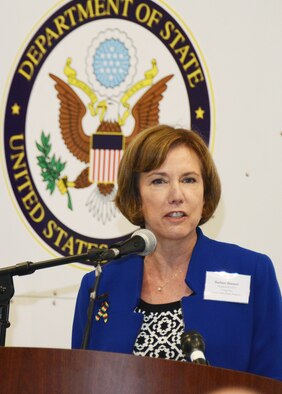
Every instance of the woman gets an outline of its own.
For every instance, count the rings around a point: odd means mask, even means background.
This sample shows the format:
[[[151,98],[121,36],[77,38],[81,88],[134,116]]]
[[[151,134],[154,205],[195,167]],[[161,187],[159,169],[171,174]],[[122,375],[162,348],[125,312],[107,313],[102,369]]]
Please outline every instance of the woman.
[[[230,244],[215,241],[204,236],[199,226],[209,220],[216,208],[220,198],[220,181],[208,148],[200,137],[194,132],[162,125],[141,132],[125,151],[119,170],[116,204],[125,217],[134,224],[151,230],[157,238],[157,246],[154,252],[145,257],[130,255],[105,266],[99,288],[99,295],[106,294],[106,298],[97,301],[89,348],[91,349],[181,360],[185,360],[181,347],[181,335],[188,330],[196,330],[203,336],[206,346],[206,357],[211,365],[254,373],[282,380],[281,356],[282,352],[281,330],[282,326],[281,295],[272,263],[267,256]],[[94,281],[94,273],[85,274],[78,296],[73,327],[73,348],[81,346],[90,291]]]

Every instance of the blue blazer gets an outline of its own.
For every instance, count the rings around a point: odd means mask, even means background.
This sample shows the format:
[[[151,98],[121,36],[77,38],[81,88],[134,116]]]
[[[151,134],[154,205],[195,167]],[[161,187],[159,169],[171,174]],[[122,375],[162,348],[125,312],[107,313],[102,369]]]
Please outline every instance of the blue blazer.
[[[191,258],[186,278],[187,285],[193,290],[194,294],[181,300],[185,331],[192,329],[198,331],[203,336],[206,346],[206,357],[210,365],[225,368],[248,372],[282,380],[282,310],[281,295],[273,265],[270,259],[265,255],[242,248],[236,245],[219,242],[211,239],[203,235],[202,231],[197,228],[198,238]],[[143,315],[134,311],[140,298],[142,284],[144,259],[140,256],[132,255],[112,262],[104,266],[97,295],[106,294],[108,307],[103,308],[103,299],[96,300],[92,327],[89,345],[89,349],[122,353],[132,354],[135,341],[143,321]],[[243,303],[208,300],[204,299],[205,280],[207,271],[222,271],[251,276],[251,282],[249,303]],[[93,287],[95,274],[91,271],[83,277],[76,304],[73,326],[72,347],[77,349],[81,347],[86,320],[90,291]]]

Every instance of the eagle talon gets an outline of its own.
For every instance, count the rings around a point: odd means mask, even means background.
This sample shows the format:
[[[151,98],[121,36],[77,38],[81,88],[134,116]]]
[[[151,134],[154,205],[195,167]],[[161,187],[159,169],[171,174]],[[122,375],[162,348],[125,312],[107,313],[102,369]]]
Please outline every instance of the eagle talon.
[[[58,180],[57,185],[58,188],[62,195],[68,192],[68,188],[74,186],[74,182],[68,182],[68,178],[69,177],[65,176]]]

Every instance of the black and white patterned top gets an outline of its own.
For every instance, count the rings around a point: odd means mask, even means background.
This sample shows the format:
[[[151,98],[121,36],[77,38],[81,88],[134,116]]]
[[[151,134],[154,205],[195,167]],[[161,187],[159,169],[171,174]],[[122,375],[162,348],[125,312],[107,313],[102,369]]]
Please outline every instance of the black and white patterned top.
[[[144,356],[169,359],[180,361],[186,361],[185,357],[181,349],[181,336],[184,331],[184,326],[181,306],[180,301],[166,304],[150,304],[140,300],[139,304],[136,309],[136,312],[144,314],[144,319],[139,334],[136,339],[133,351],[134,355]]]

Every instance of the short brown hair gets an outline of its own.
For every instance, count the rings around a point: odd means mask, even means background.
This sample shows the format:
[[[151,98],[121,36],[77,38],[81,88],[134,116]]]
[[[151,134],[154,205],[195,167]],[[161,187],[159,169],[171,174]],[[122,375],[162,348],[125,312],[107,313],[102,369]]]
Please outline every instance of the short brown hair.
[[[116,205],[127,219],[132,223],[139,226],[144,227],[144,216],[143,216],[141,199],[139,191],[139,177],[141,172],[148,172],[161,166],[165,161],[168,151],[173,147],[180,145],[184,145],[193,150],[196,154],[200,161],[201,166],[201,170],[204,186],[204,206],[202,216],[199,225],[208,221],[213,214],[218,204],[221,193],[221,187],[220,180],[215,165],[208,148],[205,142],[196,132],[180,128],[176,128],[166,125],[158,125],[140,132],[128,146],[125,151],[119,167],[118,178],[118,189],[115,201]]]

